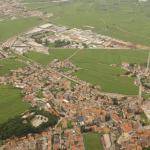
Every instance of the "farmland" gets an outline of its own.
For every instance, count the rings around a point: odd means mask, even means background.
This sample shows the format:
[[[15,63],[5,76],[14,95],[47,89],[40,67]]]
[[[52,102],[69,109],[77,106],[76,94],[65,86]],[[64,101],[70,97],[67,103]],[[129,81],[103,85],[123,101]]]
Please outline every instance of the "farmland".
[[[0,85],[0,123],[2,123],[6,121],[8,119],[25,111],[28,107],[28,105],[26,103],[22,102],[22,97],[19,89],[16,89],[10,86],[8,86]],[[1,59],[0,62],[0,76],[2,76],[10,73],[11,70],[16,69],[20,67],[22,67],[26,65],[22,62],[20,62],[18,58],[9,58],[7,59]]]
[[[27,103],[22,102],[22,97],[19,89],[16,89],[10,86],[6,86],[0,85],[0,123],[6,122],[5,121],[9,118],[14,117],[14,116],[19,114],[23,112],[29,107]]]
[[[150,45],[150,33],[149,29],[150,23],[150,1],[145,2],[141,2],[141,3],[136,0],[125,0],[127,1],[121,0],[92,0],[94,1],[88,0],[71,0],[70,2],[62,3],[50,3],[50,2],[46,0],[40,1],[45,3],[41,4],[43,3],[34,3],[34,1],[28,0],[24,0],[24,1],[29,3],[25,5],[31,8],[37,8],[40,10],[45,11],[43,12],[53,13],[54,16],[49,20],[54,23],[63,25],[67,25],[71,27],[77,27],[79,28],[90,29],[86,27],[88,26],[95,27],[91,29],[98,33],[110,36],[127,41],[146,45]]]
[[[40,22],[41,24],[41,20],[38,18],[28,17],[30,18],[24,18],[13,20],[9,20],[1,21],[0,24],[0,42],[2,42],[13,36],[16,36],[18,34],[28,30],[29,29],[39,24]]]
[[[77,50],[71,49],[60,49],[62,50],[58,49],[54,49],[56,50],[51,50],[49,51],[50,55],[42,54],[43,53],[30,52],[24,55],[26,56],[26,57],[38,62],[39,63],[44,64],[42,65],[47,65],[49,63],[54,59],[58,59],[63,60],[68,57],[74,52]]]
[[[102,143],[101,145],[100,139],[100,135],[96,133],[86,133],[84,135],[83,133],[84,144],[85,146],[85,150],[103,150]]]
[[[123,74],[124,74],[124,70],[121,69],[120,64],[123,62],[125,62],[143,64],[146,62],[148,52],[146,51],[134,50],[119,50],[93,49],[89,49],[85,50],[82,50],[75,55],[75,56],[71,58],[71,61],[79,67],[81,68],[76,74],[79,78],[95,85],[99,85],[101,87],[102,91],[108,92],[125,94],[130,95],[136,95],[138,91],[138,89],[134,84],[134,78],[130,78],[123,76],[119,76]],[[32,59],[44,65],[48,64],[50,62],[54,59],[60,59],[62,60],[66,58],[76,51],[72,49],[54,49],[56,50],[51,50],[49,55],[42,54],[33,52],[26,54],[27,57]],[[116,67],[112,67],[111,64],[118,64],[118,66]]]
[[[25,66],[25,64],[24,63],[19,61],[19,59],[15,58],[9,58],[7,59],[1,59],[0,62],[0,75],[4,75],[9,73],[10,71],[18,68],[21,67]]]

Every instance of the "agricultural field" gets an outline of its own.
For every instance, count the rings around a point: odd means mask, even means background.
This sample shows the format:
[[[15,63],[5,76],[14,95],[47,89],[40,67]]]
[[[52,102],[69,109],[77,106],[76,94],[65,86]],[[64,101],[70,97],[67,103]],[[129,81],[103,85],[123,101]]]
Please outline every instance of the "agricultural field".
[[[26,2],[26,6],[30,8],[35,8],[39,10],[53,14],[53,18],[52,16],[49,21],[60,25],[64,25],[72,27],[76,27],[86,29],[91,29],[96,32],[106,35],[121,39],[125,41],[129,41],[135,43],[146,45],[150,46],[150,32],[149,28],[150,24],[150,1],[144,2],[140,2],[137,0],[81,0],[70,0],[69,2],[61,3],[53,3],[47,0],[31,1],[33,0],[24,0],[22,1]]]
[[[31,59],[35,61],[44,65],[46,65],[52,61],[54,59],[58,59],[63,60],[73,54],[76,50],[72,49],[56,49],[54,50],[50,50],[49,53],[51,54],[47,55],[42,53],[30,52],[24,55],[26,56],[26,57]]]
[[[7,121],[7,119],[14,117],[16,115],[18,115],[28,109],[29,105],[26,103],[22,101],[22,96],[19,89],[16,89],[10,86],[6,86],[0,85],[0,124],[6,121]]]
[[[8,39],[9,38],[10,38],[17,35],[18,34],[28,30],[29,29],[41,23],[42,21],[38,18],[34,17],[30,17],[28,18],[22,18],[14,20],[10,20],[2,21],[0,23],[0,42],[2,42]]]
[[[85,133],[84,135],[83,133],[83,137],[85,148],[85,150],[103,150],[103,148],[100,139],[101,141],[100,136],[98,133]]]
[[[13,86],[8,86],[0,85],[0,123],[2,123],[6,121],[10,118],[23,112],[29,107],[29,105],[23,102],[22,103],[22,98],[21,91],[18,89],[11,87]],[[1,59],[0,62],[0,76],[3,76],[10,73],[10,71],[16,69],[20,67],[24,67],[25,65],[24,63],[20,61],[16,56],[15,58]]]
[[[24,67],[25,65],[21,60],[20,62],[20,58],[19,60],[16,56],[16,58],[0,59],[0,76],[2,76],[9,73],[11,70],[14,70],[20,67]]]
[[[140,64],[144,64],[146,61],[148,56],[148,52],[146,51],[134,50],[119,50],[93,49],[86,49],[78,52],[75,56],[70,59],[74,64],[81,68],[76,74],[79,78],[95,85],[99,85],[101,87],[102,91],[130,95],[137,95],[138,91],[138,89],[134,84],[134,78],[124,77],[126,76],[119,76],[124,74],[125,72],[126,71],[122,70],[120,66],[122,62],[136,63]],[[50,50],[50,54],[48,55],[32,52],[26,54],[26,58],[27,57],[40,63],[44,65],[48,64],[50,62],[54,59],[60,59],[62,60],[67,58],[75,52],[75,50],[71,49],[56,49],[54,50]],[[111,64],[117,64],[117,66],[112,68]]]

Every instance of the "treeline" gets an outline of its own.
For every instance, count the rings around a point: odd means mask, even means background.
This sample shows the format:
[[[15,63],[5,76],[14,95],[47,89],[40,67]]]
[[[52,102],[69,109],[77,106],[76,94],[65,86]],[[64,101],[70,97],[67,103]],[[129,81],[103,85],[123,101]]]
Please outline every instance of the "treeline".
[[[31,120],[33,117],[33,116],[26,119],[23,119],[21,115],[19,115],[11,119],[10,119],[6,122],[2,124],[0,124],[0,140],[4,140],[6,139],[14,136],[19,137],[24,136],[30,133],[39,133],[43,131],[45,129],[49,127],[52,127],[57,124],[59,118],[58,117],[43,110],[38,110],[37,108],[34,108],[30,109],[31,114],[33,111],[34,113],[34,115],[40,115],[44,116],[48,118],[48,122],[44,123],[37,127],[32,126],[31,121]]]
[[[54,43],[54,47],[58,48],[56,47],[62,47],[70,44],[70,41],[60,40],[56,40]]]
[[[70,41],[62,40],[57,40],[52,43],[51,43],[46,39],[44,43],[46,44],[44,45],[52,48],[60,48],[66,46],[70,44]],[[36,40],[36,42],[42,44],[42,41],[38,40]]]

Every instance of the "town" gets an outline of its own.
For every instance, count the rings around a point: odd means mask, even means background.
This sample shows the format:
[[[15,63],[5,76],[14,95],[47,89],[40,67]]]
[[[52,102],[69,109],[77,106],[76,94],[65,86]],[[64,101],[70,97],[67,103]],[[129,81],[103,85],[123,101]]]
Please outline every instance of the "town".
[[[149,40],[149,36],[142,34],[142,31],[138,32],[129,32],[134,29],[123,28],[130,23],[125,20],[120,19],[121,25],[117,25],[117,20],[109,22],[115,16],[119,16],[118,12],[113,17],[111,16],[116,10],[122,10],[122,3],[127,3],[124,1],[115,2],[106,5],[107,2],[101,0],[101,5],[97,5],[100,1],[85,1],[84,4],[80,1],[66,0],[47,0],[43,1],[15,0],[0,0],[0,22],[11,21],[16,21],[30,18],[32,22],[36,18],[38,23],[34,23],[28,28],[21,30],[21,25],[17,28],[21,32],[12,33],[6,39],[0,36],[0,89],[6,88],[6,93],[0,92],[0,100],[7,97],[13,100],[17,98],[15,94],[14,98],[9,92],[7,88],[18,90],[19,100],[26,106],[21,113],[15,113],[9,116],[0,113],[0,117],[4,115],[4,121],[0,122],[0,150],[98,150],[149,150],[150,146],[150,50]],[[140,7],[140,13],[143,11],[148,18],[148,12],[144,12],[143,9],[148,0],[138,0],[130,6]],[[101,14],[106,11],[106,15],[97,17],[95,22],[97,26],[94,26],[94,15],[91,15],[86,9],[85,18],[82,15],[83,6],[90,8],[91,13]],[[129,81],[129,83],[121,82],[127,88],[130,86],[125,92],[114,90],[112,84],[116,83],[117,88],[123,88],[117,82],[122,80]],[[1,109],[7,108],[11,109],[14,107],[21,109],[18,105],[13,105],[9,104],[5,101],[0,102]],[[68,20],[75,19],[79,11],[79,26],[71,23],[63,23]],[[123,9],[122,14],[127,13],[131,15],[137,13],[129,9]],[[66,57],[56,57],[54,52],[58,53],[65,50],[70,52],[66,53],[62,53],[58,54]],[[135,28],[134,24],[137,20],[129,17],[131,25]],[[97,84],[96,78],[101,78],[106,81]],[[98,73],[98,69],[104,73],[104,75],[109,77],[104,79],[103,74]],[[92,23],[88,24],[88,19],[90,20],[90,15],[93,17]],[[62,17],[66,17],[64,22],[58,20]],[[118,56],[110,51],[118,51]],[[95,78],[95,82],[91,82],[90,77]],[[94,57],[90,57],[95,49]],[[81,79],[78,74],[82,70]],[[106,89],[106,85],[113,88]],[[69,11],[76,10],[73,14]],[[87,50],[92,50],[87,55]],[[133,93],[128,92],[133,88]],[[101,11],[96,12],[97,7]],[[83,23],[82,18],[87,20]],[[142,25],[144,31],[144,25],[148,26],[149,24]],[[141,53],[142,57],[137,58]],[[29,57],[30,53],[34,57]],[[43,64],[42,59],[46,60]],[[8,31],[4,30],[2,34]],[[107,56],[106,53],[112,53]],[[117,30],[118,34],[114,34]],[[76,64],[77,57],[79,58]],[[138,19],[142,22],[144,20]],[[123,16],[119,17],[124,19]],[[90,71],[94,68],[93,72]],[[115,80],[115,82],[110,81]]]
[[[144,101],[137,96],[124,96],[120,97],[103,95],[99,88],[88,83],[82,81],[73,76],[71,74],[79,69],[68,60],[63,61],[55,60],[45,67],[44,67],[37,63],[32,61],[28,62],[28,66],[22,69],[22,68],[12,71],[10,75],[0,77],[0,84],[10,84],[18,88],[22,89],[22,93],[24,96],[24,101],[30,103],[32,107],[38,106],[37,107],[55,115],[59,117],[59,121],[54,128],[49,128],[38,134],[30,134],[20,138],[15,137],[15,138],[6,140],[5,144],[3,145],[1,149],[28,149],[32,148],[43,149],[49,149],[53,148],[54,150],[63,149],[82,149],[84,150],[83,133],[90,132],[96,132],[101,134],[101,141],[104,148],[113,150],[122,149],[126,149],[131,150],[136,149],[141,150],[145,147],[149,146],[150,131],[149,122],[143,120],[142,115],[145,114],[150,119],[149,107],[150,103]],[[48,121],[46,117],[37,114],[32,122],[35,127],[43,123]],[[134,74],[138,70],[137,74],[142,71],[139,68],[131,69],[130,65],[126,64],[122,64],[124,68]],[[146,77],[149,77],[149,71]],[[24,113],[23,117],[27,115]]]

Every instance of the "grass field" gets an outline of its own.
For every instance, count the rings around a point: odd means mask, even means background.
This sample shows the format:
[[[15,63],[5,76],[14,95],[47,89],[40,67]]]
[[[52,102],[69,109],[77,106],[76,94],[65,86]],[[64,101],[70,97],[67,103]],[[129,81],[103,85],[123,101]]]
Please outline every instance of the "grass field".
[[[149,100],[150,98],[150,93],[143,93],[143,95],[142,95],[145,100]]]
[[[0,74],[1,76],[9,73],[11,71],[9,70],[13,70],[16,69],[20,67],[24,67],[26,65],[22,62],[21,62],[16,58],[9,58],[7,59],[0,59]]]
[[[13,20],[1,21],[0,24],[0,42],[2,42],[6,40],[11,37],[23,32],[41,23],[42,22],[39,18],[35,18],[31,17],[29,18],[25,18]]]
[[[51,3],[50,1],[46,0],[40,0],[36,1],[30,0],[23,0],[29,3],[25,5],[31,8],[37,8],[44,11],[49,13],[53,13],[55,15],[49,20],[52,22],[62,25],[67,25],[73,27],[85,28],[86,25],[90,26],[95,27],[93,30],[99,33],[121,39],[126,41],[130,41],[135,43],[139,43],[147,45],[150,45],[150,32],[149,28],[150,24],[150,1],[144,2],[139,3],[138,0],[70,0],[70,2],[62,3]],[[46,3],[40,3],[42,2],[48,2]]]
[[[121,76],[118,76],[124,73],[124,71],[119,66],[117,67],[113,67],[109,65],[113,64],[117,64],[119,65],[123,62],[135,63],[144,64],[146,61],[148,53],[147,51],[133,50],[106,50],[100,49],[94,50],[90,49],[92,50],[82,50],[74,56],[71,60],[76,65],[81,68],[76,74],[79,78],[95,85],[100,85],[102,90],[106,92],[120,93],[123,94],[131,95],[135,95],[138,93],[138,89],[134,84],[134,80],[135,79]],[[57,49],[55,50],[51,50],[49,55],[42,54],[33,52],[26,54],[27,57],[32,59],[40,63],[45,65],[47,64],[54,59],[58,58],[63,60],[76,51],[72,49]]]
[[[140,115],[141,119],[141,121],[145,126],[150,124],[150,122],[145,113],[143,111]]]
[[[49,51],[50,55],[42,54],[43,53],[30,52],[26,54],[25,55],[25,56],[38,62],[39,63],[44,64],[42,65],[47,65],[49,63],[54,59],[58,59],[63,60],[68,57],[74,52],[77,50],[71,49],[54,49],[56,50],[51,50]]]
[[[103,149],[100,139],[100,135],[97,133],[87,133],[83,134],[84,143],[85,147],[85,150],[103,150]]]
[[[0,123],[2,123],[8,119],[9,118],[14,117],[14,116],[19,114],[25,111],[29,106],[29,105],[24,102],[22,102],[22,97],[20,93],[20,90],[18,89],[16,89],[10,86],[4,86],[0,85]]]
[[[22,101],[22,97],[19,89],[16,89],[10,86],[6,86],[0,85],[0,123],[2,123],[7,120],[7,119],[23,112],[27,109],[29,105],[23,102]],[[4,75],[9,73],[11,71],[9,70],[17,69],[17,68],[25,66],[25,64],[24,63],[19,61],[18,58],[10,58],[6,59],[1,59],[0,62],[0,76],[4,76]]]

